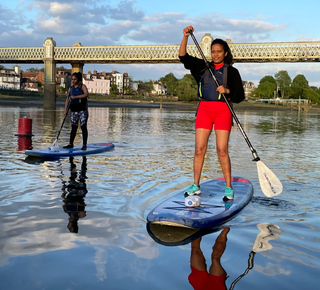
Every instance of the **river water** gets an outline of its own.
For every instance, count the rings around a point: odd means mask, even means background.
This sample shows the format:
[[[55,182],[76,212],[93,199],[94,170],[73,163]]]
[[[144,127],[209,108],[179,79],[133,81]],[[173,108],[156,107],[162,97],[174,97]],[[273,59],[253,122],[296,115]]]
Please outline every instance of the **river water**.
[[[148,232],[146,226],[146,217],[149,211],[169,195],[192,184],[192,166],[194,143],[194,109],[142,108],[90,107],[89,132],[89,143],[102,142],[113,142],[116,149],[102,154],[48,161],[26,158],[23,150],[47,148],[54,141],[63,119],[63,108],[47,112],[41,108],[0,107],[0,289],[149,289],[193,289],[187,280],[190,273],[190,243],[183,243],[172,246],[156,242]],[[320,115],[315,112],[252,110],[236,109],[236,113],[251,142],[261,159],[277,176],[283,184],[283,193],[272,199],[264,197],[259,185],[256,166],[251,160],[252,155],[237,127],[233,127],[230,142],[230,151],[233,175],[245,177],[251,181],[255,191],[253,200],[238,216],[226,224],[230,229],[225,251],[221,258],[221,264],[227,273],[226,288],[250,290],[319,288],[320,253],[319,246],[320,181],[319,174]],[[221,177],[222,173],[216,156],[214,135],[212,134],[203,171],[202,180]],[[220,230],[205,234],[201,241],[201,248],[209,267],[212,248]],[[32,119],[33,138],[15,137],[18,130],[18,119],[25,116]],[[263,247],[259,249],[253,245],[261,243],[261,230],[266,224],[276,230],[263,241]],[[59,145],[67,144],[70,124],[68,120],[60,133]],[[76,143],[81,145],[81,136],[77,135]],[[254,266],[248,269],[248,262],[252,262]],[[72,211],[76,219],[69,218]]]

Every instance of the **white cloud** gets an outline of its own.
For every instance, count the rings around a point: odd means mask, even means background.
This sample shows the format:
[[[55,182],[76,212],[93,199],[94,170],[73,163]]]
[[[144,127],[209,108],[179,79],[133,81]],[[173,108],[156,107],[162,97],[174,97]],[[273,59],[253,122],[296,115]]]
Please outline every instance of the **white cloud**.
[[[64,3],[52,2],[51,4],[50,2],[50,7],[49,11],[52,15],[69,14],[73,9],[73,7],[71,3]]]
[[[137,21],[141,20],[144,16],[144,14],[142,10],[138,8],[137,8],[133,5],[138,1],[127,0],[123,0],[114,8],[110,7],[109,9],[109,13],[108,17],[112,19],[119,20],[128,20]]]
[[[244,31],[243,30],[249,31],[251,33],[259,33],[268,32],[276,30],[282,30],[286,28],[286,25],[282,24],[283,25],[275,25],[264,21],[252,20],[227,19],[226,19],[222,21],[222,24],[225,30]]]

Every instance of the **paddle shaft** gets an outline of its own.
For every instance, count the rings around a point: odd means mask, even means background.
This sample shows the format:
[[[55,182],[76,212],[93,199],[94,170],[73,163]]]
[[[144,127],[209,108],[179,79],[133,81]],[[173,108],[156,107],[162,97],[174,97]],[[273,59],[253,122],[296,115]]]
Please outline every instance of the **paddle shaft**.
[[[243,274],[242,274],[234,280],[230,286],[229,290],[233,290],[235,286],[236,283],[246,275],[247,275],[250,270],[254,267],[254,260],[255,252],[253,251],[251,251],[249,255],[248,263],[248,267],[247,268],[244,272]]]
[[[67,107],[66,116],[64,118],[60,128],[57,135],[55,142],[57,141],[59,137],[64,124],[68,115],[69,110],[70,108],[71,102],[70,99]]]
[[[253,161],[259,161],[260,159],[256,151],[253,147],[242,126],[233,109],[224,94],[222,94],[223,97],[234,119],[248,146],[251,151],[254,158]],[[213,72],[211,67],[204,54],[192,31],[189,31],[190,34],[202,57],[205,62],[206,65],[210,72],[215,83],[217,87],[220,86]]]

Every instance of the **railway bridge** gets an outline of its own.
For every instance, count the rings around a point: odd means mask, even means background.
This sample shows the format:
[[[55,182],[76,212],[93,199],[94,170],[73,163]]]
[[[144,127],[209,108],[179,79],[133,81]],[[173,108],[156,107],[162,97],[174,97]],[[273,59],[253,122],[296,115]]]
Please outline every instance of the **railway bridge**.
[[[50,109],[54,109],[56,105],[55,80],[57,63],[67,63],[72,65],[72,72],[78,71],[83,72],[83,66],[87,63],[124,63],[128,64],[133,63],[179,63],[178,53],[179,49],[179,45],[130,45],[96,46],[83,46],[79,41],[72,46],[65,46],[61,47],[57,46],[53,38],[48,37],[44,42],[42,47],[0,47],[0,63],[13,63],[17,64],[28,63],[44,63],[44,108]],[[258,43],[234,43],[230,40],[227,40],[234,57],[234,62],[245,63],[286,62],[320,62],[320,42],[280,42]],[[207,33],[201,39],[200,45],[207,59],[211,60],[210,47],[212,40],[211,34]],[[195,45],[190,43],[186,49],[190,55],[201,57]]]

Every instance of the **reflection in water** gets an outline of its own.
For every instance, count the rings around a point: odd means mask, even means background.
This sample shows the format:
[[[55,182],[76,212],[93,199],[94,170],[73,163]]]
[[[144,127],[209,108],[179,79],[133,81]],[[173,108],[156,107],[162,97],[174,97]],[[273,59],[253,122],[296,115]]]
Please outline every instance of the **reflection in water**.
[[[30,136],[18,136],[17,140],[18,144],[18,151],[32,150],[32,137]]]
[[[69,215],[69,222],[67,226],[70,232],[78,233],[78,220],[86,216],[85,206],[86,206],[84,199],[87,193],[86,178],[87,164],[87,160],[85,156],[83,156],[81,167],[78,177],[78,172],[76,166],[74,162],[74,157],[69,157],[70,167],[70,179],[68,183],[64,185],[62,189],[63,191],[62,196],[64,204],[63,207],[64,211]]]
[[[61,114],[61,112],[53,110],[44,110],[43,113],[42,119],[39,120],[43,122],[42,128],[43,130],[43,134],[46,136],[51,136],[49,135],[56,131],[57,126],[56,122],[61,122],[60,120],[61,116],[57,116],[56,114],[62,115]]]
[[[222,266],[220,260],[226,248],[227,236],[230,229],[227,227],[225,227],[218,236],[212,248],[211,261],[211,265],[208,272],[207,269],[206,260],[200,247],[201,237],[191,242],[191,254],[190,259],[191,273],[188,278],[189,282],[195,290],[206,289],[217,289],[221,290],[226,289],[225,281],[227,277],[227,274],[225,270]]]
[[[256,252],[260,252],[272,249],[272,245],[268,242],[271,240],[275,239],[279,239],[280,234],[281,232],[280,228],[276,225],[271,223],[261,223],[257,225],[257,226],[260,231],[260,232],[257,236],[252,250],[249,255],[248,264],[248,266],[244,273],[240,275],[237,279],[234,280],[229,289],[230,290],[234,289],[236,283],[250,271],[254,266],[254,257]]]
[[[188,277],[189,282],[195,290],[208,289],[227,289],[225,282],[227,278],[227,273],[221,263],[221,258],[225,251],[227,243],[227,236],[230,230],[230,227],[224,227],[216,239],[212,248],[211,259],[211,264],[208,272],[205,258],[200,246],[203,236],[212,233],[220,229],[211,229],[199,230],[195,229],[169,226],[165,226],[158,224],[147,224],[147,230],[152,239],[158,243],[167,246],[176,246],[191,243],[191,254],[190,259],[191,273]],[[229,289],[230,290],[234,289],[236,283],[248,273],[254,266],[254,259],[255,253],[272,249],[272,246],[269,242],[270,240],[279,239],[281,231],[277,225],[270,223],[261,223],[256,226],[260,231],[256,237],[255,242],[249,255],[247,269],[232,282]]]
[[[194,110],[163,110],[161,117],[155,109],[91,108],[91,115],[95,122],[90,122],[90,143],[114,141],[117,150],[101,154],[88,156],[87,187],[91,197],[85,197],[87,216],[79,221],[79,234],[71,234],[67,228],[69,215],[62,210],[62,181],[70,182],[69,159],[25,163],[21,160],[26,156],[21,152],[17,152],[17,139],[12,135],[18,131],[18,118],[25,116],[33,119],[33,147],[46,148],[54,141],[63,118],[63,107],[58,107],[56,113],[56,122],[51,125],[51,116],[46,120],[42,108],[0,108],[1,146],[0,197],[0,289],[74,289],[78,287],[88,289],[192,289],[187,278],[189,274],[190,245],[167,247],[155,243],[144,230],[146,214],[161,200],[167,199],[168,194],[185,188],[190,183],[194,145],[190,137],[194,129]],[[246,176],[255,186],[255,197],[242,213],[231,221],[226,250],[220,261],[229,276],[226,283],[229,288],[230,283],[246,270],[248,259],[258,231],[255,225],[268,219],[282,228],[281,239],[276,244],[272,240],[273,249],[255,254],[253,269],[235,285],[234,289],[255,290],[318,288],[319,284],[317,277],[320,268],[319,249],[319,169],[320,154],[317,146],[320,142],[320,114],[312,113],[298,119],[295,112],[281,112],[277,117],[275,125],[263,134],[256,125],[275,116],[270,111],[239,111],[238,116],[259,154],[283,183],[285,190],[278,198],[266,199],[260,189],[255,165],[240,133],[234,128],[230,144],[235,175]],[[201,247],[209,265],[213,244],[221,229],[202,238]],[[221,177],[216,158],[209,158],[204,174],[203,179]],[[61,142],[67,141],[69,134],[69,121],[61,132]],[[209,157],[215,153],[215,143],[210,141]],[[82,157],[75,157],[79,175]],[[170,269],[174,276],[168,280],[168,273]],[[160,126],[153,130],[155,119]]]

